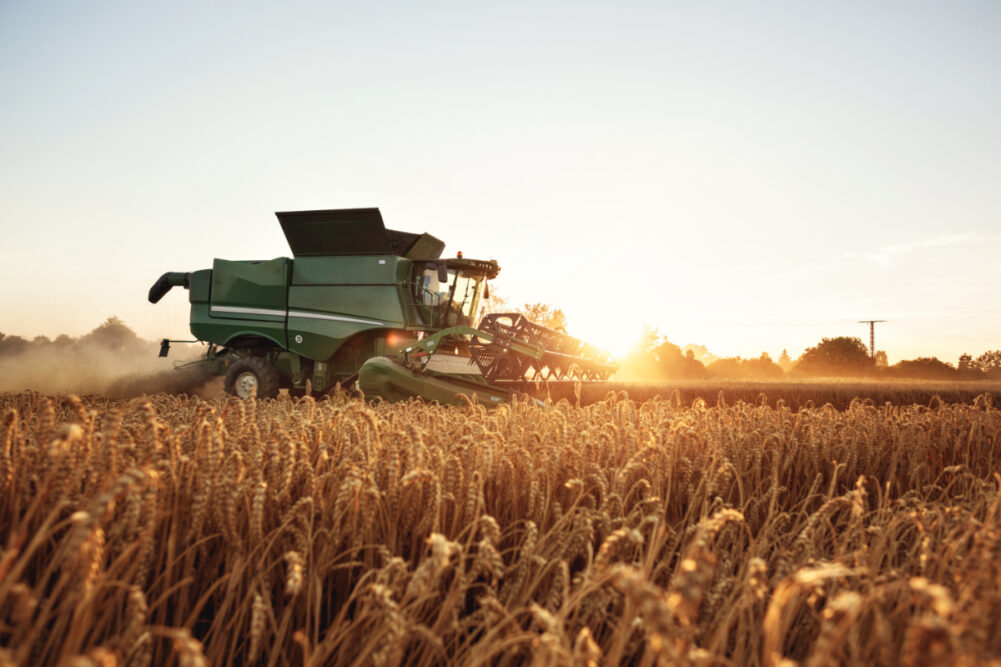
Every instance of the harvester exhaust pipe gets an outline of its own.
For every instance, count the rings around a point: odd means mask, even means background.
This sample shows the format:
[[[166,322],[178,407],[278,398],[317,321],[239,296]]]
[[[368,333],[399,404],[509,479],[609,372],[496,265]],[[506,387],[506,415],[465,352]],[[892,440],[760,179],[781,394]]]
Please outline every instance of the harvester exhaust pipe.
[[[187,289],[189,286],[189,273],[171,272],[166,272],[153,285],[149,291],[148,298],[149,302],[155,304],[175,286],[182,286]]]

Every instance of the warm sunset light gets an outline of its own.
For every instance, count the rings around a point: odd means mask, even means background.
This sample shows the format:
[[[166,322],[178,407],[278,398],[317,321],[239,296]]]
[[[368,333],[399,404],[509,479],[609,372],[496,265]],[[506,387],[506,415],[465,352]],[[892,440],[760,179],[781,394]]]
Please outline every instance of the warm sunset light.
[[[84,334],[110,314],[119,316],[145,338],[186,337],[184,302],[150,308],[141,295],[161,271],[206,267],[214,257],[271,259],[288,252],[272,211],[379,206],[390,226],[433,233],[470,257],[496,258],[503,269],[496,286],[514,303],[549,302],[567,313],[569,329],[618,352],[629,348],[643,323],[657,328],[674,342],[704,345],[720,356],[799,353],[826,336],[863,336],[858,319],[888,319],[881,343],[891,361],[931,355],[949,362],[999,347],[1001,308],[992,291],[1001,267],[997,153],[1001,152],[998,11],[989,2],[896,9],[823,3],[783,8],[728,2],[725,8],[639,4],[627,9],[551,5],[517,12],[396,7],[394,11],[245,7],[237,26],[226,12],[201,5],[158,13],[133,4],[96,9],[67,5],[51,12],[19,2],[0,8],[0,87],[6,92],[0,124],[1,331],[28,337]]]
[[[804,665],[1001,665],[1001,112],[1001,1],[762,1],[246,2],[0,1],[0,667],[75,666]]]
[[[582,317],[576,320],[576,326],[571,326],[568,330],[571,334],[584,340],[610,353],[617,358],[624,358],[631,348],[639,338],[643,328],[637,325],[630,328],[628,324],[621,321],[612,320],[602,321],[595,321]]]

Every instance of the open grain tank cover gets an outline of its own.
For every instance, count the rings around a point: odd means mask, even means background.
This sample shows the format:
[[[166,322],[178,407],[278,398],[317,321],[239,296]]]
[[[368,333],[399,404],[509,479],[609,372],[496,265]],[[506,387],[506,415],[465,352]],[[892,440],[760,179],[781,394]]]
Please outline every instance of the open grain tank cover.
[[[293,254],[297,257],[343,255],[397,255],[402,257],[426,259],[440,257],[445,244],[429,234],[417,234],[385,229],[379,208],[360,208],[305,211],[280,212],[276,213]]]

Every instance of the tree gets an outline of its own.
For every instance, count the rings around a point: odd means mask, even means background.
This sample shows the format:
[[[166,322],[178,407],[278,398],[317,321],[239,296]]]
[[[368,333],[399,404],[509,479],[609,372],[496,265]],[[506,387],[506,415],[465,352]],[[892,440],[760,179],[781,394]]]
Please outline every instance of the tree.
[[[788,372],[794,367],[795,363],[791,358],[788,353],[786,349],[783,349],[781,354],[777,363],[783,371]]]
[[[707,366],[720,358],[711,353],[706,346],[689,343],[681,348],[687,355],[690,351],[695,359]]]
[[[644,324],[640,337],[630,348],[624,359],[620,360],[620,370],[615,376],[620,379],[625,378],[643,380],[652,380],[661,379],[654,358],[654,351],[663,339],[656,328]]]
[[[687,356],[683,353],[680,347],[664,339],[653,351],[654,366],[661,377],[673,379],[701,379],[708,376],[705,366],[694,358],[694,354]]]
[[[877,350],[874,359],[874,364],[876,368],[884,369],[888,367],[888,358],[886,352],[882,350]]]
[[[762,352],[762,354],[756,359],[745,360],[745,365],[749,372],[751,377],[758,378],[778,379],[784,375],[784,371],[781,366],[771,359],[770,355],[766,352]]]
[[[871,374],[874,368],[874,361],[869,356],[865,345],[858,337],[839,337],[835,338],[824,338],[817,346],[809,348],[801,355],[795,367],[795,373],[814,376],[850,376]]]
[[[126,325],[117,316],[112,316],[88,334],[81,338],[81,342],[95,344],[99,346],[118,351],[129,349],[139,349],[147,344],[137,336],[133,330]]]
[[[629,354],[643,357],[652,356],[654,349],[659,345],[662,338],[657,329],[648,325],[643,325],[642,331],[640,337],[632,347]]]
[[[616,377],[649,380],[678,379],[698,379],[709,377],[705,367],[697,358],[693,349],[684,350],[680,347],[670,342],[658,332],[656,328],[644,326],[640,337],[620,364],[620,371]]]
[[[902,360],[889,369],[894,377],[913,379],[955,379],[958,371],[951,365],[933,357],[921,357],[913,360]]]
[[[978,357],[974,363],[979,371],[991,379],[1001,378],[1001,350],[995,350],[986,352]]]
[[[976,362],[971,355],[967,353],[963,353],[959,358],[957,364],[957,374],[963,379],[982,379],[983,375]]]
[[[517,310],[534,323],[553,329],[565,331],[567,322],[566,318],[562,310],[549,304],[539,302],[525,305]]]
[[[484,299],[482,306],[484,313],[503,313],[515,310],[508,301],[495,287],[491,285],[489,291],[489,296]]]
[[[733,379],[743,379],[745,376],[744,370],[741,366],[742,359],[738,357],[732,357],[718,359],[707,365],[706,369],[711,376],[716,378]]]
[[[0,341],[0,355],[17,355],[27,350],[31,343],[20,336],[14,335],[4,335]]]
[[[759,358],[753,359],[741,359],[740,357],[721,359],[713,362],[707,366],[707,370],[711,376],[729,379],[777,379],[784,375],[783,369],[771,359],[767,352],[763,352]]]

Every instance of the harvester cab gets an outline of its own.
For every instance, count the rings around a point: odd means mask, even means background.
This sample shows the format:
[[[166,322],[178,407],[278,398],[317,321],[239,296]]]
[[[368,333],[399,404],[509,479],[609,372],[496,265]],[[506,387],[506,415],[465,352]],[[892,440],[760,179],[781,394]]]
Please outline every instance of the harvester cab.
[[[562,333],[533,324],[516,314],[488,315],[474,328],[489,283],[499,272],[497,261],[441,257],[445,244],[434,236],[386,229],[378,208],[276,213],[294,257],[259,261],[215,260],[212,268],[186,273],[166,272],[150,287],[149,302],[156,303],[174,287],[186,287],[191,308],[190,329],[195,338],[209,345],[205,358],[197,362],[210,375],[225,375],[226,391],[242,397],[272,397],[283,387],[294,393],[311,390],[321,394],[339,383],[391,401],[417,396],[445,403],[461,401],[457,394],[495,404],[542,381],[587,381],[606,378],[616,369],[607,356]],[[160,356],[167,354],[169,341],[164,341]]]

